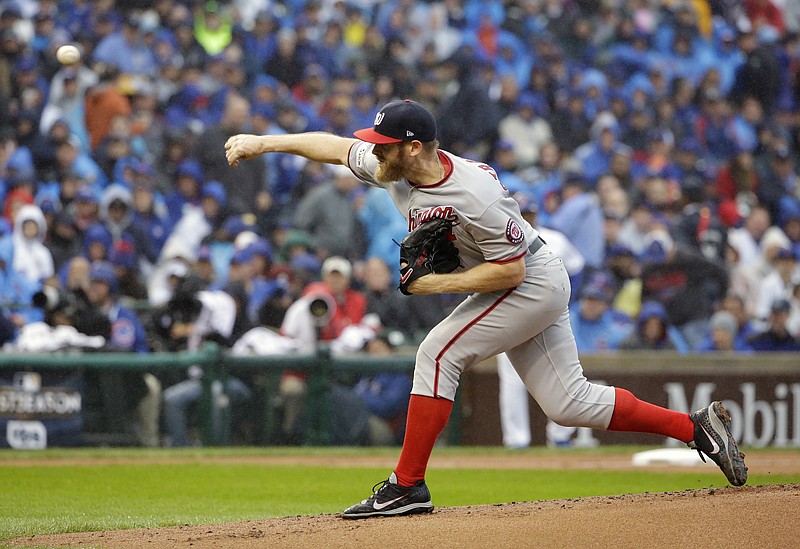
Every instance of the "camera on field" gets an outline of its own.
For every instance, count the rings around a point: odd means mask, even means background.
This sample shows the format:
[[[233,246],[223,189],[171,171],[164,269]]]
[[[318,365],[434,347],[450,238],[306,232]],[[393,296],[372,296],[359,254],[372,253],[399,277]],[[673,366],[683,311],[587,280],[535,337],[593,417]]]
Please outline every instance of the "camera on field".
[[[74,294],[54,286],[44,285],[41,290],[32,295],[32,302],[35,307],[40,308],[47,313],[59,312],[70,318],[78,312],[79,304]]]

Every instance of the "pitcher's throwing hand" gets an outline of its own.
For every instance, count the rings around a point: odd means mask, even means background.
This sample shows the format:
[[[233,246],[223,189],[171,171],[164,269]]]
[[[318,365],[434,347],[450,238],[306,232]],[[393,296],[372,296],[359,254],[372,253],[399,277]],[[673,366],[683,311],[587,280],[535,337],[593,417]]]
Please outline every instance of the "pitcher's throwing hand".
[[[225,144],[226,157],[229,165],[234,167],[238,166],[239,160],[247,160],[265,152],[262,148],[262,136],[243,134],[239,134],[229,138]]]

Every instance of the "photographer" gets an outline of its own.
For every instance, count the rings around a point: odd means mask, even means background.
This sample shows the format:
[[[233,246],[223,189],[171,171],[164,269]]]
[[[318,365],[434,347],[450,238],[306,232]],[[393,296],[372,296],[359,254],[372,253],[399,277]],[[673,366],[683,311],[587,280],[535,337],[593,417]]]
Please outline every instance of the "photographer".
[[[174,291],[170,300],[155,317],[156,329],[166,341],[171,350],[198,350],[204,341],[213,341],[224,347],[231,347],[236,334],[237,320],[246,315],[246,304],[239,292],[235,292],[232,286],[226,291],[220,290],[212,291],[202,289],[202,281],[188,270],[170,275],[170,283],[174,285]],[[191,366],[188,372],[188,378],[169,387],[164,392],[164,416],[168,437],[166,444],[170,446],[185,446],[193,443],[188,432],[190,407],[202,397],[202,370],[197,366]],[[212,417],[215,438],[219,438],[222,431],[222,411],[231,403],[240,403],[252,399],[252,391],[241,380],[229,376],[225,392],[221,382],[215,380],[211,385],[214,402]]]
[[[64,275],[60,286],[58,279],[51,279],[45,282],[41,290],[33,295],[33,304],[44,311],[44,321],[51,326],[73,326],[79,333],[89,336],[100,336],[108,340],[111,335],[111,323],[106,315],[93,306],[88,294],[90,285],[90,263],[85,257],[76,257],[68,262],[64,271]]]
[[[348,326],[360,323],[366,310],[366,299],[362,293],[349,287],[353,268],[348,260],[339,256],[331,256],[324,261],[321,268],[322,281],[309,283],[304,290],[302,295],[287,311],[281,327],[281,334],[298,340],[302,353],[314,353],[320,341],[328,342],[338,338]],[[287,443],[301,443],[304,437],[304,429],[302,416],[307,390],[305,375],[299,372],[286,371],[280,383],[279,396],[283,411],[282,433]]]

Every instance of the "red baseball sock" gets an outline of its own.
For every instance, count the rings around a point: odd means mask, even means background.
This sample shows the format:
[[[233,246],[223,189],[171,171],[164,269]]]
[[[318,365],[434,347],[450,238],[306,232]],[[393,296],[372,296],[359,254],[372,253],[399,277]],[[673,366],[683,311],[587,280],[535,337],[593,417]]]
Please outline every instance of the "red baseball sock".
[[[651,433],[671,437],[684,442],[688,442],[694,439],[694,425],[688,414],[677,412],[639,400],[630,392],[624,389],[615,388],[616,396],[616,401],[611,421],[608,427],[609,430],[618,431]]]
[[[447,424],[453,405],[452,401],[442,398],[436,398],[418,395],[411,395],[408,410],[406,428],[403,445],[398,463],[394,471],[397,477],[398,484],[402,486],[412,486],[418,481],[424,479],[428,461],[438,436]]]

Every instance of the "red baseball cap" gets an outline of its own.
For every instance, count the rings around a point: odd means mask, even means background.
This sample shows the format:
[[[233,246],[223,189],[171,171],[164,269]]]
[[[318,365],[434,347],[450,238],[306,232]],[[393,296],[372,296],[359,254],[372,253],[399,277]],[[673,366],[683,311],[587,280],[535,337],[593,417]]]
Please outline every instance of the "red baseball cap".
[[[386,144],[417,140],[423,142],[429,142],[435,140],[437,131],[435,118],[427,109],[417,102],[405,99],[394,101],[387,104],[376,115],[373,127],[359,130],[353,133],[357,138],[363,141],[376,144]]]

